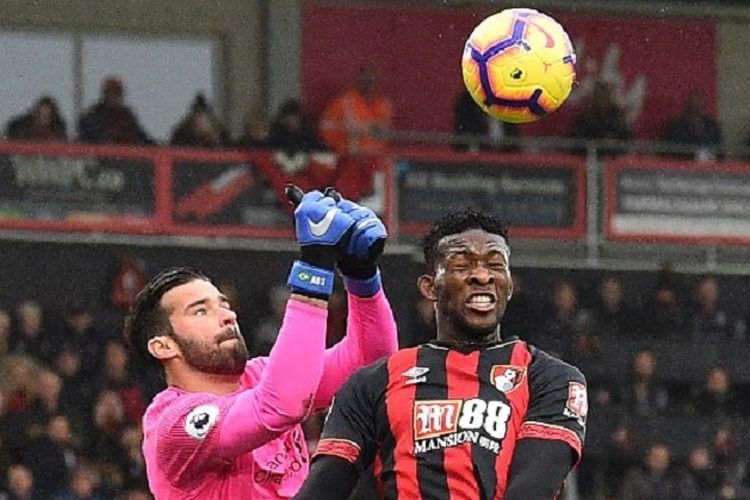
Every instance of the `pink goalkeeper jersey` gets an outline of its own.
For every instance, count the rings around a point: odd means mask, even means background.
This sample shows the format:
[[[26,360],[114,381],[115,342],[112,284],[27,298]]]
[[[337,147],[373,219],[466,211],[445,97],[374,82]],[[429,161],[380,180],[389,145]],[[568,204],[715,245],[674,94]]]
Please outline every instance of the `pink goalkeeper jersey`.
[[[349,294],[350,309],[347,334],[344,340],[332,348],[324,351],[327,311],[291,299],[277,341],[269,357],[255,358],[247,363],[240,389],[228,395],[188,392],[170,386],[155,397],[144,416],[144,437],[143,448],[150,488],[156,499],[225,499],[229,500],[290,498],[298,491],[309,470],[309,453],[300,423],[312,407],[318,409],[329,405],[334,393],[355,370],[395,351],[397,347],[395,322],[389,305],[382,291],[372,298],[359,298]]]

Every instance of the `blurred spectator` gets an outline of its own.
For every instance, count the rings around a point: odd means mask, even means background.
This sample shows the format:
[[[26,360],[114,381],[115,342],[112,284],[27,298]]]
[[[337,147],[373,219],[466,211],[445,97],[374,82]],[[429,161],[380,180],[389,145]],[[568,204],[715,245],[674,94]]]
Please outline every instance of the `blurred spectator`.
[[[627,302],[625,298],[621,279],[611,274],[602,278],[596,299],[591,312],[593,317],[595,334],[603,336],[632,336],[636,328],[634,319],[637,315]]]
[[[255,324],[256,320],[255,316],[251,316],[253,312],[248,305],[250,301],[243,299],[235,282],[230,279],[226,279],[221,281],[217,284],[217,288],[224,294],[236,315],[238,319],[238,324],[243,325]],[[251,331],[245,331],[240,333],[242,333],[248,346],[252,345]],[[137,357],[133,357],[132,361],[137,361]]]
[[[657,364],[657,360],[653,351],[646,349],[638,352],[633,356],[631,379],[622,389],[620,400],[630,414],[640,417],[651,417],[664,413],[669,407],[669,396],[666,387],[657,381],[655,376]]]
[[[744,413],[745,405],[740,397],[732,386],[730,374],[726,368],[721,366],[715,366],[710,369],[707,375],[704,387],[695,395],[691,406],[693,413],[702,416],[720,416],[729,417],[742,415]]]
[[[578,294],[576,286],[570,281],[563,280],[553,284],[549,311],[546,315],[541,327],[541,333],[538,338],[532,337],[529,341],[565,360],[590,356],[595,350],[595,340],[590,331],[590,321],[589,316],[579,309]]]
[[[518,147],[514,144],[505,144],[503,140],[516,138],[520,135],[518,125],[504,122],[492,117],[483,111],[479,105],[475,102],[466,89],[456,98],[453,111],[453,132],[458,136],[454,142],[454,149],[476,152],[481,150],[486,151],[517,151]]]
[[[70,478],[69,485],[64,491],[53,497],[53,500],[107,500],[111,497],[102,494],[97,491],[97,487],[99,482],[99,478],[94,468],[85,464],[79,464],[73,470]]]
[[[740,325],[724,308],[720,301],[720,287],[716,279],[712,276],[705,276],[697,283],[695,295],[695,307],[690,319],[692,336],[694,340],[702,342],[712,342],[724,340],[741,340],[744,334]]]
[[[32,358],[18,354],[6,356],[0,365],[0,383],[2,384],[4,416],[3,417],[4,431],[8,432],[6,438],[9,444],[20,446],[30,437],[29,432],[33,425],[30,419],[31,404],[35,394],[35,381],[38,367]]]
[[[38,361],[48,361],[54,351],[54,343],[51,338],[45,327],[42,307],[36,302],[32,300],[27,300],[20,303],[16,309],[16,336],[13,342],[13,346],[12,350],[17,353],[25,354],[32,357]]]
[[[12,463],[21,459],[20,455],[14,455],[7,441],[7,434],[15,430],[6,426],[6,414],[4,388],[0,384],[0,490],[2,490],[5,484],[5,479],[4,474],[8,466]]]
[[[704,446],[699,446],[689,451],[687,463],[688,483],[685,493],[685,500],[700,500],[717,498],[716,493],[719,488],[719,476],[709,450]]]
[[[115,500],[153,500],[153,497],[149,493],[147,488],[142,488],[138,489],[130,489],[115,498]]]
[[[57,331],[55,344],[59,346],[66,345],[79,352],[85,363],[80,366],[81,377],[93,382],[101,371],[104,358],[104,348],[108,338],[114,337],[98,330],[94,315],[93,308],[79,299],[73,299],[66,307],[64,314],[62,327]]]
[[[321,151],[326,149],[325,145],[319,139],[311,123],[300,102],[294,99],[289,99],[282,104],[270,126],[268,145],[275,150],[281,150],[290,157],[294,157],[298,153],[308,153],[314,151]]]
[[[607,442],[600,474],[596,481],[599,483],[598,490],[602,493],[604,498],[616,498],[623,488],[625,472],[639,465],[642,452],[633,429],[626,425],[618,425],[610,435]]]
[[[533,338],[533,334],[539,327],[539,319],[540,313],[539,308],[534,297],[530,296],[525,287],[521,274],[517,272],[512,273],[513,289],[513,295],[507,306],[506,311],[502,319],[502,333],[503,337],[516,336],[524,340],[529,338]]]
[[[393,115],[391,100],[380,91],[377,73],[371,68],[362,68],[359,73],[356,85],[332,100],[324,110],[319,126],[320,135],[328,147],[340,155],[381,154],[388,144],[384,134],[390,130]]]
[[[28,419],[30,424],[37,425],[39,429],[43,429],[53,417],[64,414],[69,420],[69,424],[75,429],[76,433],[82,432],[82,417],[77,406],[70,406],[69,402],[64,402],[62,398],[62,379],[58,374],[51,370],[43,368],[37,373],[35,386],[36,392],[35,397],[30,406]]]
[[[413,302],[413,313],[408,315],[407,320],[407,327],[399,330],[399,341],[402,348],[415,346],[427,342],[436,338],[435,311],[433,302],[419,295]]]
[[[264,356],[268,355],[275,341],[285,313],[286,302],[290,293],[289,289],[286,285],[276,284],[271,287],[268,292],[267,301],[269,309],[269,315],[259,321],[253,333],[250,337],[250,350],[253,356]]]
[[[601,80],[596,82],[592,95],[591,101],[574,121],[572,126],[571,137],[585,139],[607,139],[626,140],[631,138],[631,131],[625,120],[623,112],[619,104],[615,101],[610,83]],[[608,154],[615,152],[615,150],[603,149],[601,153]]]
[[[106,345],[104,353],[103,379],[100,387],[116,391],[122,399],[128,421],[132,423],[138,423],[146,410],[146,403],[140,386],[134,382],[132,374],[128,369],[129,356],[127,350],[123,344],[117,341],[109,341]]]
[[[79,120],[79,137],[82,142],[95,143],[141,144],[148,144],[153,143],[139,123],[135,114],[124,102],[125,89],[122,81],[115,77],[109,77],[102,83],[102,94],[99,102],[90,108]]]
[[[733,498],[741,499],[750,498],[750,492],[747,487],[748,471],[748,461],[743,455],[741,438],[736,430],[728,426],[721,426],[714,435],[712,445],[720,485],[719,498]]]
[[[346,332],[347,317],[348,311],[346,293],[343,288],[336,286],[328,300],[328,309],[327,326],[326,343],[327,347],[331,347],[343,339]]]
[[[685,102],[682,112],[679,116],[667,123],[662,138],[665,142],[690,147],[690,151],[675,154],[675,156],[702,161],[715,160],[719,154],[722,143],[722,135],[718,122],[704,112],[704,98],[696,92],[690,94]]]
[[[296,100],[290,99],[282,104],[276,116],[271,124],[268,146],[274,150],[274,160],[286,176],[286,181],[298,185],[301,189],[306,190],[336,185],[338,175],[336,155],[328,151],[317,135],[300,103]],[[352,191],[347,188],[347,195],[351,196]]]
[[[116,391],[106,389],[98,393],[92,412],[92,430],[86,454],[90,457],[95,457],[101,464],[118,464],[123,456],[120,434],[125,427],[127,417],[122,399]]]
[[[6,480],[6,490],[0,493],[0,500],[39,500],[34,489],[34,478],[32,472],[27,466],[20,464],[14,464],[7,469]]]
[[[229,136],[203,94],[197,94],[187,115],[179,122],[174,131],[170,142],[172,145],[205,148],[219,148],[232,145]]]
[[[250,351],[253,356],[264,356],[268,354],[275,341],[285,313],[286,303],[290,293],[289,289],[286,285],[276,284],[270,288],[267,298],[269,314],[260,320],[250,338]],[[326,341],[328,347],[339,341],[344,336],[346,325],[346,297],[337,286],[328,300],[327,336]]]
[[[141,450],[142,434],[140,427],[131,425],[124,428],[121,434],[121,439],[120,443],[124,452],[118,465],[120,471],[122,483],[118,489],[122,489],[123,485],[129,487],[138,487],[148,490],[146,475],[145,461]],[[115,485],[109,484],[110,488]]]
[[[63,344],[53,360],[55,369],[62,379],[63,385],[62,391],[60,397],[61,404],[66,408],[78,408],[80,412],[88,413],[92,404],[94,386],[96,378],[92,379],[86,378],[81,372],[82,362],[80,351],[67,344]]]
[[[638,331],[655,339],[674,337],[683,338],[686,322],[685,312],[679,299],[677,285],[670,280],[658,280],[654,290],[644,306],[641,316],[642,325]]]
[[[67,140],[66,125],[60,113],[56,102],[51,96],[43,96],[36,102],[31,110],[24,114],[11,119],[7,125],[5,134],[8,139],[17,140],[65,142]]]
[[[5,309],[0,307],[0,358],[8,354],[11,348],[11,343],[13,339],[12,330],[12,320],[9,312]]]
[[[70,471],[77,463],[77,451],[68,419],[65,415],[56,415],[50,419],[46,426],[46,432],[31,442],[24,452],[24,463],[28,465],[32,471],[37,487],[36,494],[43,498],[47,498],[64,489],[67,485]]]
[[[268,147],[268,143],[270,132],[270,124],[263,114],[257,110],[251,110],[245,114],[243,121],[243,132],[240,138],[237,142],[238,147],[250,149],[264,148]]]
[[[643,466],[631,469],[625,476],[619,498],[621,500],[682,500],[680,481],[671,468],[671,452],[665,444],[659,443],[654,443],[648,449],[645,455]]]

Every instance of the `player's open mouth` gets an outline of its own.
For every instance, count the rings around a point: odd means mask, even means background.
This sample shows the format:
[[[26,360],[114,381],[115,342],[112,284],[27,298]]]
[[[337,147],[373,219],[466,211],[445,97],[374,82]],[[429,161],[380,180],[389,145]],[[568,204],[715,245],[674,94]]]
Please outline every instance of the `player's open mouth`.
[[[487,293],[476,293],[469,296],[466,302],[467,307],[473,310],[484,312],[493,310],[495,308],[496,298],[493,294]]]

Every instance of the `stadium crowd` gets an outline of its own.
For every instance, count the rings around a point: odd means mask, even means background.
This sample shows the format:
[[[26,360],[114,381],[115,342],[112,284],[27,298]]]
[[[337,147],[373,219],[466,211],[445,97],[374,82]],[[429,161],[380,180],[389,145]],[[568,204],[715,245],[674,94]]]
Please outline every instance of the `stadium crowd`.
[[[529,290],[519,278],[535,271],[521,270],[504,324],[505,335],[518,335],[582,367],[588,378],[591,396],[589,440],[576,480],[579,498],[607,499],[673,498],[677,499],[746,498],[750,495],[747,444],[742,442],[750,408],[739,395],[750,381],[732,382],[737,366],[709,365],[701,382],[676,368],[663,371],[658,363],[670,341],[702,348],[711,343],[747,348],[746,319],[722,297],[720,280],[710,275],[694,281],[665,272],[654,276],[654,289],[643,297],[627,296],[628,275],[602,275],[596,293],[583,293],[591,287],[573,277],[552,284],[549,290]],[[19,302],[0,309],[0,499],[149,499],[141,450],[141,416],[151,396],[160,388],[160,380],[145,376],[119,338],[119,331],[101,328],[97,312],[75,302],[63,311],[49,310],[30,297],[19,298]],[[246,322],[243,330],[253,355],[267,354],[278,330],[279,306],[288,296],[282,285],[268,288],[267,317],[261,321]],[[415,300],[413,315],[398,318],[401,346],[415,345],[433,336],[432,315]],[[617,361],[600,346],[611,340],[633,343],[630,373],[618,374]],[[333,299],[328,341],[333,344],[344,334],[345,301]],[[313,451],[323,418],[317,413],[306,422],[307,441]],[[230,283],[223,283],[229,297],[235,294]],[[673,427],[693,422],[681,433]]]
[[[669,271],[654,275],[654,286],[645,296],[627,296],[627,276],[603,275],[595,293],[584,293],[576,278],[557,281],[548,290],[530,290],[519,280],[504,323],[504,335],[517,335],[581,367],[589,379],[592,423],[576,483],[581,499],[719,499],[750,498],[749,448],[741,433],[750,420],[750,406],[739,395],[750,380],[733,381],[738,366],[714,364],[706,367],[702,382],[672,366],[667,374],[659,364],[669,346],[719,344],[746,348],[748,340],[748,312],[734,310],[721,293],[721,281],[709,275],[695,282],[693,289]],[[141,418],[151,396],[159,389],[160,381],[145,377],[121,341],[119,331],[99,327],[98,312],[74,301],[65,311],[49,311],[32,297],[18,297],[17,303],[0,305],[0,499],[140,500],[149,498],[141,449]],[[278,165],[291,173],[307,164],[297,156],[328,150],[340,155],[376,154],[384,149],[383,133],[389,129],[393,113],[389,99],[378,92],[376,75],[364,71],[357,83],[331,102],[317,125],[297,100],[286,101],[269,123],[255,115],[248,117],[242,137],[233,140],[206,99],[199,94],[174,129],[171,145],[207,148],[269,148],[285,153]],[[125,100],[125,84],[116,77],[103,81],[101,99],[79,119],[75,139],[85,143],[154,144]],[[693,95],[664,132],[663,140],[695,146],[695,159],[716,158],[721,147],[721,132],[716,121],[703,113],[699,97]],[[5,128],[6,139],[63,142],[75,138],[52,98],[42,97],[27,113],[11,120]],[[592,103],[575,122],[570,137],[599,139],[627,139],[632,136],[604,82],[594,91]],[[269,287],[267,319],[242,326],[253,355],[267,354],[275,338],[287,293],[284,286]],[[454,132],[496,139],[519,135],[516,128],[489,121],[465,95],[456,101]],[[414,345],[432,338],[432,309],[415,299],[414,314],[398,318],[401,346]],[[344,299],[333,297],[329,328],[330,344],[344,334]],[[604,369],[624,354],[605,346],[622,341],[633,347],[628,373]],[[306,424],[311,452],[320,431],[322,417],[314,414]],[[690,421],[702,424],[696,433],[675,433],[675,427]],[[356,116],[355,125],[345,122],[345,116]]]
[[[382,153],[387,145],[387,133],[392,131],[394,112],[391,99],[381,89],[377,72],[370,68],[363,68],[356,82],[330,101],[318,118],[311,115],[300,101],[292,98],[282,103],[269,120],[260,112],[252,111],[247,114],[241,136],[233,138],[203,94],[197,94],[184,115],[174,126],[168,144],[175,146],[209,148],[270,148],[288,155],[282,168],[301,169],[298,154],[327,151],[343,156]],[[74,142],[102,144],[156,145],[127,101],[125,83],[120,77],[110,76],[102,82],[100,99],[80,116],[74,132],[61,115],[56,101],[51,96],[41,96],[27,112],[13,118],[5,125],[4,136],[11,140]],[[650,138],[679,148],[673,155],[700,161],[715,159],[721,156],[723,138],[720,123],[705,111],[702,96],[691,92],[676,116],[670,117],[659,137]],[[455,98],[453,113],[453,131],[460,139],[456,144],[456,149],[513,151],[519,149],[514,140],[520,136],[519,126],[500,122],[484,114],[465,91]],[[633,138],[631,127],[613,93],[612,84],[598,79],[586,104],[569,129],[559,134],[573,139],[627,141]],[[624,152],[622,146],[605,152]]]

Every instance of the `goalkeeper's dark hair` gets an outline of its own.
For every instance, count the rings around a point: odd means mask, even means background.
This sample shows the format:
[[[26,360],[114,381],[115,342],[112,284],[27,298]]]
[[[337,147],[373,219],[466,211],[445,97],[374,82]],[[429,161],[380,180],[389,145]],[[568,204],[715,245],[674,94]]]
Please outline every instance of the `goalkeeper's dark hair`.
[[[428,271],[433,271],[439,255],[438,244],[444,237],[473,229],[480,229],[489,233],[500,235],[509,244],[508,232],[507,227],[500,219],[493,215],[468,208],[461,211],[452,212],[436,221],[422,240],[422,245],[425,261]]]
[[[160,362],[153,357],[148,350],[148,343],[151,338],[161,335],[169,335],[173,333],[168,317],[168,312],[161,306],[161,299],[167,292],[176,287],[197,280],[211,281],[202,271],[186,267],[176,267],[164,270],[150,280],[148,284],[139,292],[125,320],[124,333],[124,342],[148,367],[161,368]]]

